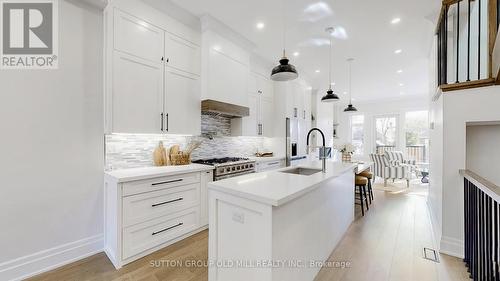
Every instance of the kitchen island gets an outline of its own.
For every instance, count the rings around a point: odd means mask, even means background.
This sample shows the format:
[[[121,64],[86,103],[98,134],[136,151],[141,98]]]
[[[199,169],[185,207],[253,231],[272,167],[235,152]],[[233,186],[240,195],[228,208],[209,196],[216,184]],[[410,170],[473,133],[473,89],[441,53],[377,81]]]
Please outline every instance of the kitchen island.
[[[249,280],[269,281],[273,280],[302,281],[313,280],[354,219],[354,170],[357,164],[334,162],[327,162],[326,173],[321,173],[321,161],[315,161],[296,167],[290,167],[268,172],[247,175],[214,182],[209,185],[209,281],[244,281]]]

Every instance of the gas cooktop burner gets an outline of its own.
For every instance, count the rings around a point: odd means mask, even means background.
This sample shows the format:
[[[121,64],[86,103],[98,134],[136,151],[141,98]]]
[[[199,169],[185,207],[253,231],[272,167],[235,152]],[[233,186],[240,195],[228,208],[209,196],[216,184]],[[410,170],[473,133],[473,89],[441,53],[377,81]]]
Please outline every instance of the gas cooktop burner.
[[[234,162],[245,161],[249,160],[248,158],[232,157],[225,157],[223,158],[202,159],[193,161],[193,163],[209,165],[221,164]]]
[[[214,166],[214,180],[218,180],[256,172],[255,171],[255,160],[251,160],[247,158],[233,157],[226,157],[222,158],[204,159],[193,161],[193,163],[208,165]]]

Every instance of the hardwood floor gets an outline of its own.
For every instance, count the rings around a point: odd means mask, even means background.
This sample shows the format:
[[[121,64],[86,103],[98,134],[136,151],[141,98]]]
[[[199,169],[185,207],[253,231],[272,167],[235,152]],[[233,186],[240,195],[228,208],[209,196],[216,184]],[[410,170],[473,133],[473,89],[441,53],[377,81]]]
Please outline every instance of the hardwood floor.
[[[353,280],[357,281],[368,280],[416,280],[420,281],[435,280],[451,280],[456,281],[469,280],[465,267],[459,259],[440,254],[440,263],[436,263],[423,258],[423,247],[436,249],[432,236],[431,226],[425,199],[425,188],[413,184],[411,189],[404,192],[387,192],[375,190],[375,201],[364,217],[358,216],[339,245],[331,255],[329,261],[345,261],[351,263],[349,268],[322,268],[315,281]],[[28,279],[32,281],[87,280],[97,281],[110,280],[137,281],[141,280],[172,281],[207,281],[207,267],[176,267],[165,264],[161,265],[161,261],[206,261],[208,254],[207,244],[208,240],[208,231],[200,233],[132,263],[117,271],[103,252],[47,273]],[[159,267],[154,266],[155,260]]]

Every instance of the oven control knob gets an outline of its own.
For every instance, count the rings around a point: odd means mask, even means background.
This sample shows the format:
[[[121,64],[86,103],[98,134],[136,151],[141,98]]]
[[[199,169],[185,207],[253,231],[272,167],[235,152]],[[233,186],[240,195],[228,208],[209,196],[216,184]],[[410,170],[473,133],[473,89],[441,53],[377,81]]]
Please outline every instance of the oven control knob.
[[[239,170],[242,168],[239,166],[238,165],[236,169]]]
[[[252,164],[249,165],[251,169],[252,168],[255,166]]]
[[[232,170],[229,168],[230,167],[226,168],[226,172],[230,172]]]
[[[236,170],[235,167],[232,167],[232,171],[235,171]]]
[[[247,164],[246,163],[245,168],[248,168],[250,166]]]

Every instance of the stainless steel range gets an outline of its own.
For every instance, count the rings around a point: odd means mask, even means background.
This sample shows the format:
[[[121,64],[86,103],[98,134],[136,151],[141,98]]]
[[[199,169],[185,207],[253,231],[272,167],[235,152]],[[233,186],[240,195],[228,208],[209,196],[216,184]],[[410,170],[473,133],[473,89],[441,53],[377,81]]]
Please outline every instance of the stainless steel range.
[[[214,172],[214,181],[221,180],[227,178],[238,176],[255,172],[255,161],[247,158],[229,157],[222,158],[204,159],[193,161],[193,163],[201,164],[210,165],[215,167]]]

